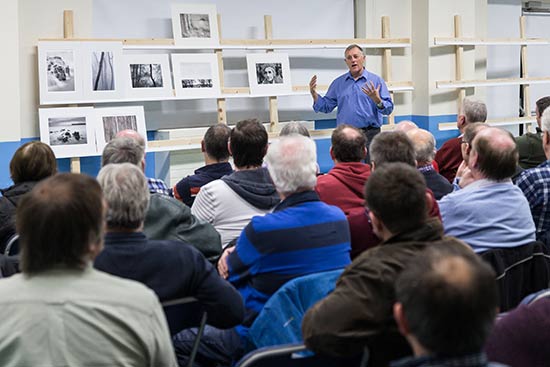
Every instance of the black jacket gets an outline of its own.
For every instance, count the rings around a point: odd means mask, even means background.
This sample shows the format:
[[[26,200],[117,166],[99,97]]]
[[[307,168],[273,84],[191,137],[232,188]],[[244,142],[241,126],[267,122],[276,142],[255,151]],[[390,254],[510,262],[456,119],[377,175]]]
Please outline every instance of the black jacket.
[[[10,238],[12,236],[16,233],[15,222],[15,218],[16,208],[22,197],[27,193],[31,191],[36,184],[36,182],[22,182],[14,185],[8,188],[0,190],[2,197],[0,197],[0,253],[3,253]]]

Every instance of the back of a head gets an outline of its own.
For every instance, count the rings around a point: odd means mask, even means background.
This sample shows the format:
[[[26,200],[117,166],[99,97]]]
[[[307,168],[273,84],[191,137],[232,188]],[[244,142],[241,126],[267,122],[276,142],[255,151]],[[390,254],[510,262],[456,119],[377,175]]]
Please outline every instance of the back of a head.
[[[334,158],[340,162],[359,162],[365,159],[366,154],[365,149],[366,139],[364,134],[356,128],[350,125],[342,124],[335,129],[332,134],[331,141]]]
[[[394,131],[402,131],[406,133],[407,133],[412,130],[417,129],[418,129],[418,126],[413,122],[409,120],[403,120],[396,124],[395,123]]]
[[[536,101],[536,105],[539,115],[543,116],[542,115],[546,110],[549,105],[550,107],[550,96],[546,96],[541,98]]]
[[[306,126],[301,123],[297,121],[290,121],[283,126],[279,133],[279,136],[283,136],[295,134],[304,135],[302,136],[310,137],[309,131],[308,130]]]
[[[100,171],[97,178],[100,185],[103,191],[104,197],[108,205],[107,218],[107,225],[109,229],[119,229],[134,230],[140,228],[145,218],[150,196],[147,181],[143,173],[136,165],[129,163],[123,163],[121,164],[109,164],[103,167]]]
[[[57,164],[55,156],[51,148],[46,144],[39,141],[32,141],[24,144],[16,150],[10,162],[10,174],[14,183],[29,182],[36,182],[53,175],[57,172]]]
[[[51,177],[41,182],[28,194],[20,202],[16,215],[17,231],[20,235],[21,257],[22,272],[30,275],[42,272],[58,266],[80,269],[86,267],[86,257],[92,244],[100,244],[103,238],[104,216],[104,210],[101,189],[97,181],[87,175],[63,173]]]
[[[125,129],[127,130],[122,130],[118,132],[115,136],[115,138],[129,138],[134,139],[145,151],[145,140],[143,136],[138,132],[134,130],[130,129]]]
[[[400,162],[408,164],[414,167],[416,166],[415,156],[415,152],[413,144],[406,134],[400,131],[384,131],[375,136],[370,146],[370,153],[371,161],[375,163],[377,169],[382,164],[394,162]]]
[[[510,178],[515,174],[519,156],[517,145],[509,132],[495,127],[489,127],[478,131],[478,132],[472,143],[472,151],[476,152],[478,157],[476,166],[474,168],[480,171],[485,178],[498,181]]]
[[[231,132],[230,139],[230,147],[234,163],[237,168],[244,167],[260,167],[267,150],[268,138],[267,132],[262,124],[256,119],[250,119],[238,122]]]
[[[426,250],[414,258],[400,275],[396,283],[396,300],[401,303],[411,334],[415,336],[419,343],[432,354],[443,356],[471,354],[480,352],[491,329],[498,308],[498,295],[494,272],[481,258],[470,250],[467,246],[452,238],[448,238],[434,243]]]
[[[481,122],[485,122],[487,118],[487,109],[486,104],[478,100],[467,98],[465,98],[462,105],[462,113],[466,118],[466,123]]]
[[[541,128],[543,131],[547,131],[550,132],[550,109],[546,109],[542,114],[541,119]]]
[[[474,139],[478,132],[484,129],[489,127],[489,125],[483,123],[477,122],[473,123],[471,123],[466,126],[464,130],[463,139],[462,137],[463,142],[471,145]]]
[[[407,131],[407,135],[411,140],[415,150],[415,157],[418,164],[420,166],[428,164],[434,159],[435,153],[435,138],[429,131],[422,129],[417,128],[417,129]]]
[[[119,137],[111,140],[105,147],[102,154],[102,166],[106,166],[107,164],[120,163],[131,163],[139,166],[144,158],[145,150],[135,139],[124,137]]]
[[[284,136],[270,145],[266,156],[266,164],[271,177],[278,192],[287,195],[301,191],[311,190],[316,186],[317,160],[315,143],[309,138],[299,135]]]
[[[206,132],[204,136],[204,146],[205,150],[209,157],[219,162],[222,161],[227,161],[229,158],[228,143],[231,131],[231,129],[225,124],[217,124],[210,127]]]
[[[365,200],[369,210],[373,212],[393,234],[396,234],[414,229],[423,225],[427,219],[426,186],[425,180],[421,173],[415,168],[408,164],[396,162],[398,163],[388,163],[376,168],[367,181],[365,188]]]

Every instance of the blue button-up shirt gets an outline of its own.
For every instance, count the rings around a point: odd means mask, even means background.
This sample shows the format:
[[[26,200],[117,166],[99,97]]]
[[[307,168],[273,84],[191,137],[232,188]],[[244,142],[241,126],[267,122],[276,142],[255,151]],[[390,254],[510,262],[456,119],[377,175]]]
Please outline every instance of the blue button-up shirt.
[[[380,127],[383,121],[382,119],[383,115],[389,115],[393,110],[394,105],[384,80],[380,77],[363,69],[362,75],[356,80],[351,76],[350,72],[345,73],[333,81],[324,97],[319,96],[317,100],[313,105],[314,112],[320,112],[329,113],[335,109],[338,105],[337,118],[337,124],[348,124],[360,128],[371,126],[374,127]],[[380,109],[375,104],[361,89],[367,82],[370,86],[371,81],[376,87],[380,85],[379,93],[384,107]]]

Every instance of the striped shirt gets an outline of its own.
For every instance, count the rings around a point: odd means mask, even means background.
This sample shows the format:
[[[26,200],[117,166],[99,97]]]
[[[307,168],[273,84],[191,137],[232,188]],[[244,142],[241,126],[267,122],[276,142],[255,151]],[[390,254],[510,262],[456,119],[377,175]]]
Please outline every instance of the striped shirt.
[[[527,199],[536,228],[537,235],[547,232],[550,228],[550,161],[545,161],[537,167],[523,171],[516,180],[516,184],[522,191]]]

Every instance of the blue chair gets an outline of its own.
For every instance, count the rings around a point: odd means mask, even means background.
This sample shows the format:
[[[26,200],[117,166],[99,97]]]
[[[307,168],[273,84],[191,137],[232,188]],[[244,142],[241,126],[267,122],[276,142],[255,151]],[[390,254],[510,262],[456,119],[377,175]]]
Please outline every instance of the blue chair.
[[[288,344],[261,348],[245,355],[236,365],[236,367],[333,367],[339,367],[343,366],[350,367],[363,367],[367,365],[368,359],[368,349],[362,356],[347,358],[332,357],[316,355],[311,352],[302,344]]]

